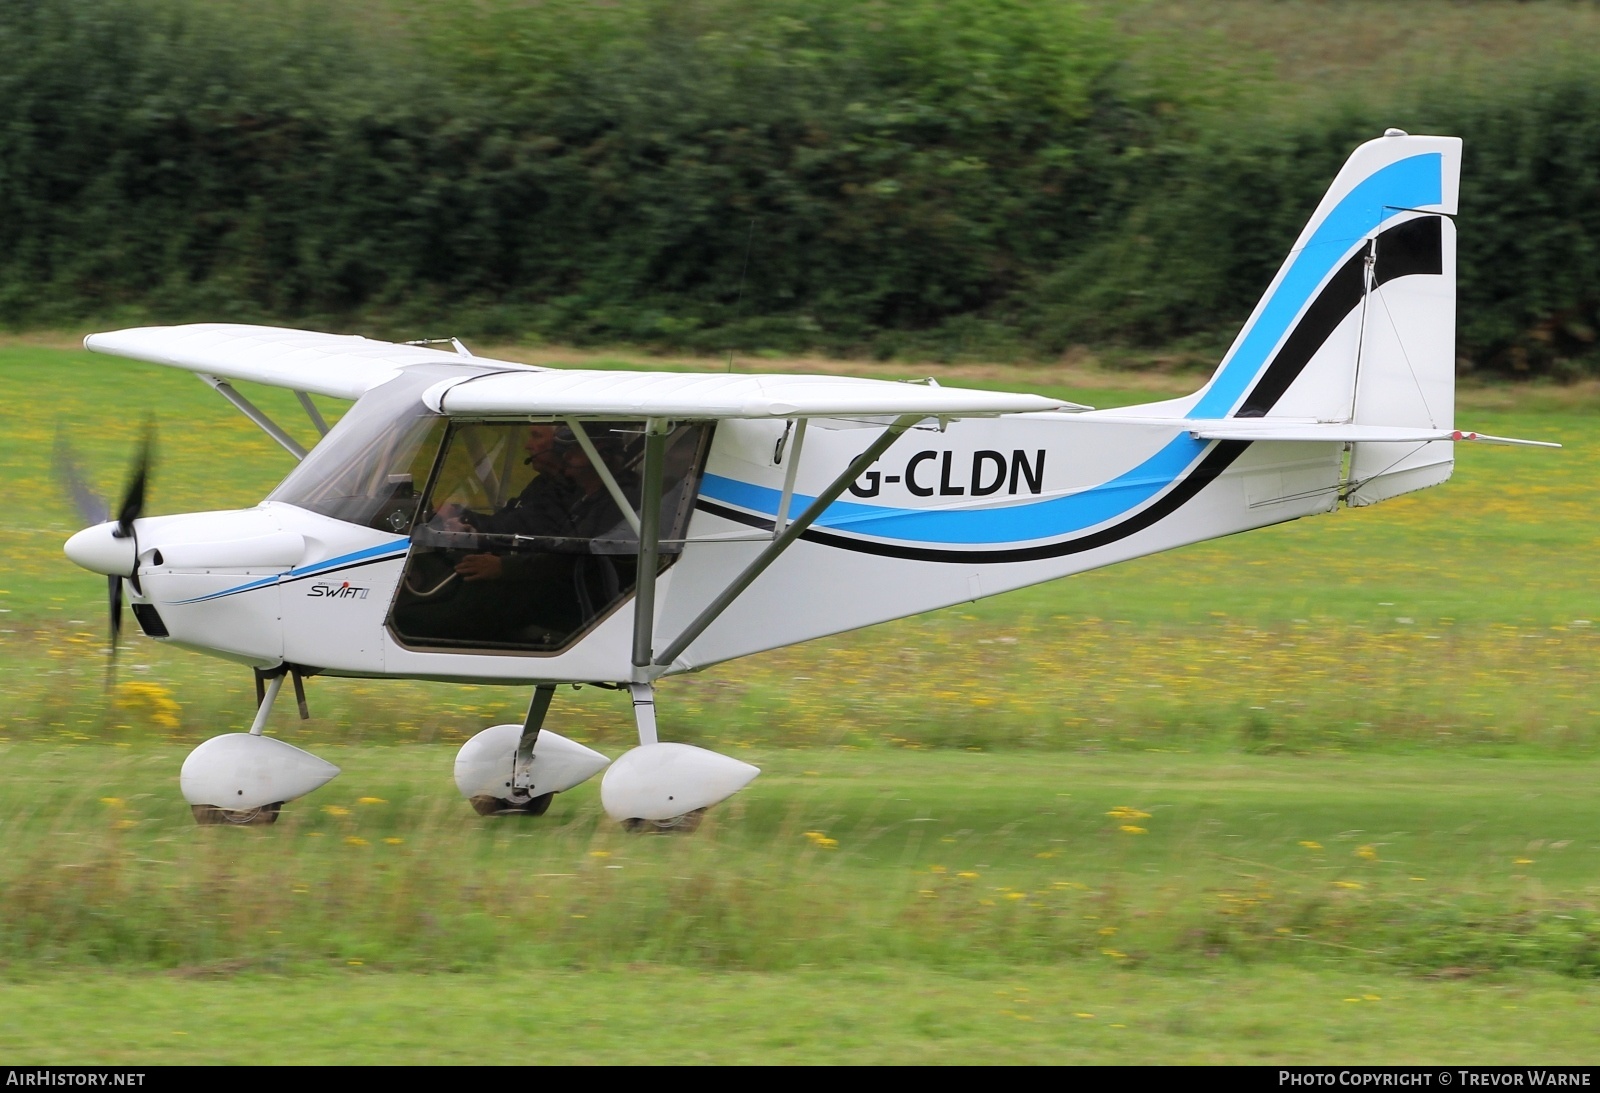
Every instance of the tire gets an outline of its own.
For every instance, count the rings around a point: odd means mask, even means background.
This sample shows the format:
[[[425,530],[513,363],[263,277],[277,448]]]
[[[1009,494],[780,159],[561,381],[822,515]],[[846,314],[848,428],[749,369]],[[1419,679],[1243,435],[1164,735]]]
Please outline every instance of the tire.
[[[643,834],[691,834],[697,830],[707,811],[704,807],[678,816],[663,820],[651,820],[639,818],[631,818],[623,821],[624,830],[630,833]]]
[[[204,826],[268,826],[276,823],[284,802],[277,802],[248,810],[232,810],[210,805],[191,805],[192,813],[197,824]]]
[[[470,798],[470,803],[479,816],[511,815],[542,816],[547,812],[555,795],[553,792],[537,796],[520,803],[507,799],[484,795],[477,796]]]

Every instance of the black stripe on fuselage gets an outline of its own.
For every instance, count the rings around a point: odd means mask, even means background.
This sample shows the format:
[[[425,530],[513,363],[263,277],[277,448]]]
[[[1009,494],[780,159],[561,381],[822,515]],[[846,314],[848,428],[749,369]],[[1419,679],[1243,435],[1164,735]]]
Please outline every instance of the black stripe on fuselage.
[[[812,528],[801,534],[802,540],[872,555],[925,561],[994,564],[1033,561],[1076,554],[1105,546],[1142,531],[1175,512],[1212,482],[1248,448],[1249,441],[1219,441],[1190,473],[1152,504],[1116,524],[1072,540],[1026,547],[970,550],[899,545],[852,538]],[[1336,271],[1301,317],[1234,417],[1260,417],[1273,407],[1347,315],[1362,302],[1365,248],[1361,249]],[[1426,215],[1392,227],[1379,234],[1374,269],[1374,288],[1404,275],[1442,273],[1442,217]],[[697,508],[748,526],[771,530],[774,522],[700,497]]]
[[[874,555],[934,562],[977,562],[987,564],[1033,561],[1084,552],[1113,543],[1150,526],[1174,512],[1218,477],[1250,444],[1244,441],[1222,441],[1215,445],[1192,471],[1152,504],[1119,523],[1073,540],[1026,547],[974,550],[904,546],[849,538],[811,528],[800,536],[807,541]],[[702,498],[697,506],[718,516],[756,527],[771,529],[772,522]]]

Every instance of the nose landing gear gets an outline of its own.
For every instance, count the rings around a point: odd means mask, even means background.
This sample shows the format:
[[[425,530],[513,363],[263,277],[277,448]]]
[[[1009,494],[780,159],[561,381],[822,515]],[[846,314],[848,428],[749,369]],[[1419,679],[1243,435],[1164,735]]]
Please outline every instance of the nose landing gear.
[[[479,815],[544,815],[555,794],[572,788],[603,770],[610,762],[608,757],[542,727],[555,689],[553,684],[537,687],[524,723],[496,725],[475,735],[460,749],[454,766],[457,787]]]

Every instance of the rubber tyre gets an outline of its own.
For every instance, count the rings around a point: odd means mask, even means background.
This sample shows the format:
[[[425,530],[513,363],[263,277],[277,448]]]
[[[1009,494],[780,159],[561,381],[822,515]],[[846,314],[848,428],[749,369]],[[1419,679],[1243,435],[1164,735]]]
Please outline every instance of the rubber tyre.
[[[210,805],[191,805],[192,813],[197,824],[204,826],[269,826],[277,822],[283,802],[276,802],[253,809],[243,810],[229,810]]]

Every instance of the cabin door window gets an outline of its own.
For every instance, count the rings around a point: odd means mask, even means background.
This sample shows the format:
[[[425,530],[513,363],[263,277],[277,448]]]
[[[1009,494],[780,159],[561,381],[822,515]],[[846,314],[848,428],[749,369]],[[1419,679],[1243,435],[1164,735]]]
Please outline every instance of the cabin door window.
[[[421,503],[406,567],[388,624],[403,645],[420,649],[553,653],[568,647],[633,593],[640,545],[634,527],[640,503],[645,424],[641,421],[592,421],[581,423],[582,435],[560,422],[453,422]],[[709,425],[679,425],[667,438],[661,519],[661,568],[671,565],[680,552],[709,442]]]

